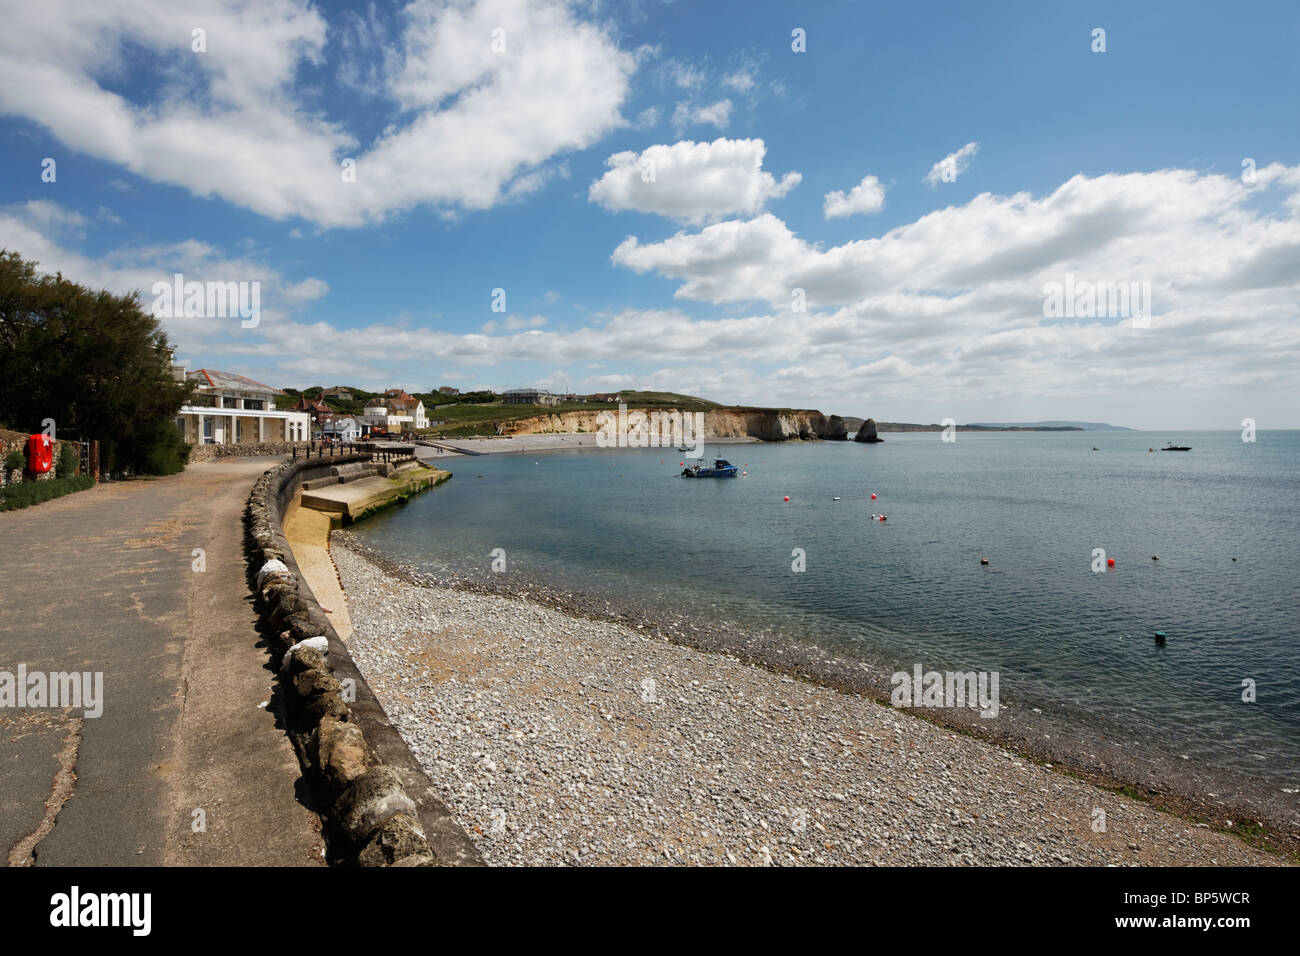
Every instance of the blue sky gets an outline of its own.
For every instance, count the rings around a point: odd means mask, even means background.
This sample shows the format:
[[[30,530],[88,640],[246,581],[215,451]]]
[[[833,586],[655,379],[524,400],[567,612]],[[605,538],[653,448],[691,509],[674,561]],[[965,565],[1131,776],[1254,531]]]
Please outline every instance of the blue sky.
[[[1300,11],[1289,3],[993,4],[574,3],[507,0],[344,5],[282,0],[250,4],[53,2],[12,10],[0,53],[0,243],[84,283],[145,293],[178,270],[190,281],[260,281],[262,317],[255,329],[223,316],[163,320],[185,360],[279,385],[350,384],[373,388],[542,384],[562,390],[673,389],[728,402],[789,405],[903,421],[1083,419],[1152,427],[1300,427],[1295,385],[1300,348]],[[1150,314],[1045,315],[1045,287],[1069,276],[1093,285],[1150,284]],[[339,162],[356,157],[356,183],[342,182]],[[806,52],[792,51],[792,29],[806,31]],[[56,160],[56,181],[41,181],[44,158]],[[506,312],[491,311],[496,288],[505,289]],[[192,29],[204,29],[205,51],[192,50]],[[1105,52],[1094,52],[1093,29],[1105,29]]]

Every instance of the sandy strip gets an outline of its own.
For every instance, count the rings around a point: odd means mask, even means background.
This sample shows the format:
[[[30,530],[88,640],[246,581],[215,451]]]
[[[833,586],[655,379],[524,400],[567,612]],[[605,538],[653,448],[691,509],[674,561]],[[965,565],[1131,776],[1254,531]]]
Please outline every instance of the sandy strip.
[[[348,608],[328,546],[330,518],[324,513],[300,506],[300,494],[288,506],[282,520],[283,529],[303,576],[325,612],[329,615],[331,623],[341,639],[346,641],[353,635],[353,627]]]
[[[386,710],[490,864],[567,864],[1273,865],[1279,860],[1230,836],[1173,816],[863,697],[777,674],[731,657],[673,644],[621,624],[576,618],[526,600],[418,585],[394,578],[338,540],[333,551],[357,627],[349,648]]]

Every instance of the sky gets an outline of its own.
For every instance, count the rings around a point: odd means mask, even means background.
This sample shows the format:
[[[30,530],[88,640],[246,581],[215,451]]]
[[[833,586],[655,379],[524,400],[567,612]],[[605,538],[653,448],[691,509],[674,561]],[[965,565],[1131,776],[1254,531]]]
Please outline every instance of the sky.
[[[342,4],[286,0],[216,3],[175,0],[0,0],[0,245],[85,285],[142,294],[188,366],[224,369],[279,387],[345,384],[374,390],[540,386],[559,391],[672,390],[730,403],[808,408],[893,422],[1091,420],[1151,429],[1300,427],[1300,8],[1294,3],[835,3],[469,0]],[[166,311],[154,286],[183,282],[257,284],[256,322],[215,309]]]

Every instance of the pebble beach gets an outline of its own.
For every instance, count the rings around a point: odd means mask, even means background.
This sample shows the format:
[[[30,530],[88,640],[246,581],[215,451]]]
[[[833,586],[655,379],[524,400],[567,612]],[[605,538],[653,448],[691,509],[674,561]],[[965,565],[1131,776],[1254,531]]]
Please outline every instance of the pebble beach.
[[[386,568],[336,532],[331,548],[354,631],[347,645],[388,714],[490,865],[1271,865],[1282,861],[1233,837],[1067,775],[993,744],[955,732],[864,696],[780,674],[728,655],[681,646],[630,625],[575,616],[530,600],[430,584]]]

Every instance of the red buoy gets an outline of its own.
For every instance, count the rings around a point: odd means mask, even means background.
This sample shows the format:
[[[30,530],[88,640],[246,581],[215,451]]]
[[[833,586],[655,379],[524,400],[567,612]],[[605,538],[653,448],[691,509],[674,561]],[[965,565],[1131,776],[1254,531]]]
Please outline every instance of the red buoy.
[[[785,496],[783,500],[787,502],[791,500],[790,499],[789,496]]]
[[[877,496],[875,493],[871,493],[870,498],[871,496],[871,500],[876,500]]]
[[[1115,565],[1115,559],[1111,558],[1110,557],[1107,561],[1107,565],[1110,567],[1114,567]]]

